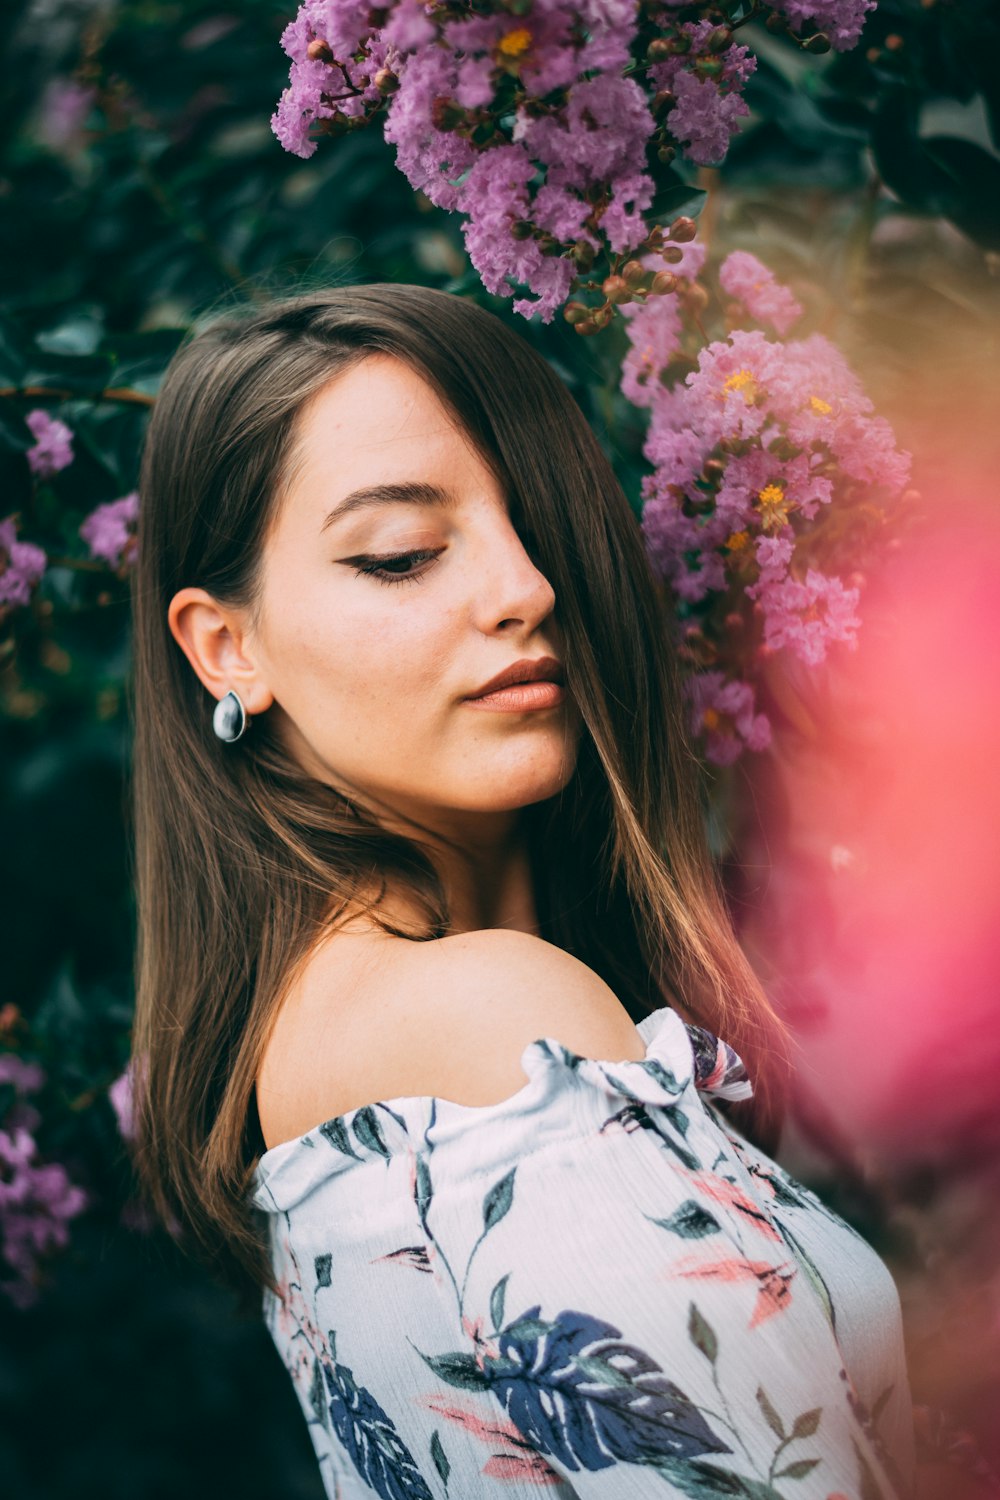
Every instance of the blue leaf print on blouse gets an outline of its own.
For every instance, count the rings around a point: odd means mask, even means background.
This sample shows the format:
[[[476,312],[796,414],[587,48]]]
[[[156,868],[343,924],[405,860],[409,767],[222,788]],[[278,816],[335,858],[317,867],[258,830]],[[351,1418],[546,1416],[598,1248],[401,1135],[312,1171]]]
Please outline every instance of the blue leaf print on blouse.
[[[537,1305],[498,1334],[499,1357],[486,1356],[482,1372],[513,1423],[539,1453],[556,1455],[569,1469],[599,1470],[621,1460],[643,1464],[670,1455],[680,1458],[733,1451],[710,1428],[696,1406],[647,1353],[623,1340],[619,1328],[576,1310],[563,1310],[553,1322],[541,1319]]]
[[[350,1369],[338,1363],[325,1361],[324,1373],[330,1397],[329,1412],[336,1433],[362,1478],[384,1500],[433,1500],[433,1495],[416,1466],[415,1460],[382,1407],[369,1391],[356,1385]]]

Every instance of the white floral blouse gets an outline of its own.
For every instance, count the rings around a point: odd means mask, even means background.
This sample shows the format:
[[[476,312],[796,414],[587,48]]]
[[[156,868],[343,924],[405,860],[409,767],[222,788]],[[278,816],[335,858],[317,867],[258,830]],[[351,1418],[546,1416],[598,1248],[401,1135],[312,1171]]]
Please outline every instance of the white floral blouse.
[[[262,1154],[251,1201],[269,1215],[272,1258],[282,1297],[264,1291],[264,1318],[298,1393],[328,1495],[343,1500],[526,1500],[542,1491],[553,1500],[671,1500],[675,1497],[743,1497],[747,1500],[906,1500],[914,1478],[913,1423],[897,1290],[888,1269],[866,1241],[734,1128],[712,1100],[750,1097],[751,1085],[734,1049],[665,1006],[639,1022],[646,1058],[619,1062],[584,1059],[550,1037],[532,1041],[522,1054],[526,1085],[498,1105],[467,1106],[436,1097],[399,1097],[350,1110]]]

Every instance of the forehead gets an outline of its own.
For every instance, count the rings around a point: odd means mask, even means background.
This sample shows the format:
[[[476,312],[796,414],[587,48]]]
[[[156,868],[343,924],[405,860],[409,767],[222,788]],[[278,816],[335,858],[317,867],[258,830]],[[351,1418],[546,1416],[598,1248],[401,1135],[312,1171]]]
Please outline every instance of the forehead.
[[[377,478],[405,478],[415,461],[432,464],[437,462],[482,464],[466,431],[426,378],[398,357],[375,352],[337,375],[309,400],[296,421],[290,477],[296,484],[320,477],[326,486],[332,473],[341,492],[364,479]]]

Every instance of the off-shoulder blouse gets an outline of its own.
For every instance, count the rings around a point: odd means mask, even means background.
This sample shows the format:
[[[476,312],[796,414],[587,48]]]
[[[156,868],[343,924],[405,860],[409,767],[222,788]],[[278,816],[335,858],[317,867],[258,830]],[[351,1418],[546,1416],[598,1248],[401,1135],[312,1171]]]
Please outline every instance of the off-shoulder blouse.
[[[887,1266],[857,1232],[740,1133],[716,1103],[753,1093],[742,1062],[730,1046],[665,1005],[637,1025],[647,1049],[643,1060],[593,1061],[544,1036],[525,1046],[525,1086],[498,1104],[471,1107],[430,1095],[395,1098],[350,1110],[262,1154],[251,1201],[266,1214],[279,1297],[264,1291],[263,1318],[293,1381],[330,1500],[526,1500],[543,1492],[553,1500],[653,1500],[722,1496],[764,1500],[908,1500],[914,1476],[913,1423],[897,1289]]]

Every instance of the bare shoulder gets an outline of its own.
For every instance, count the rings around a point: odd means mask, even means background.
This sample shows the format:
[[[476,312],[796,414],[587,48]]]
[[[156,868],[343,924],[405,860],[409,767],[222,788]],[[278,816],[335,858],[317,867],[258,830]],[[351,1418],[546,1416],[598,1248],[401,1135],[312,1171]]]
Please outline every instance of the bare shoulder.
[[[643,1059],[646,1048],[629,1015],[610,987],[587,965],[555,945],[531,934],[500,928],[458,934],[428,942],[345,934],[322,946],[306,966],[283,1007],[257,1078],[258,1111],[268,1147],[300,1134],[336,1114],[383,1099],[433,1095],[472,1107],[507,1099],[527,1082],[519,1060],[528,1043],[544,1036],[554,1038],[582,1056],[618,1061]]]

